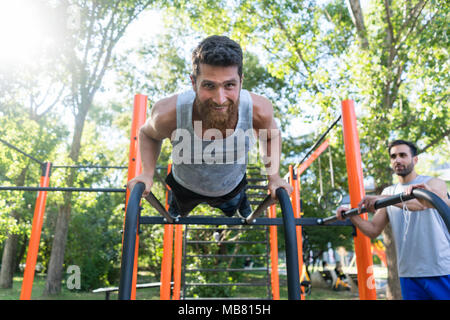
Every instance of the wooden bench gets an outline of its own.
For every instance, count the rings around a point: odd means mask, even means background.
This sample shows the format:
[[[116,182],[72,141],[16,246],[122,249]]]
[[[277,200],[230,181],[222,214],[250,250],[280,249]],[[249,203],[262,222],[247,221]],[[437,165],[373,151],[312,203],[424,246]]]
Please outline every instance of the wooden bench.
[[[119,290],[119,287],[107,287],[105,288],[98,288],[93,290],[92,292],[95,293],[99,293],[104,292],[105,294],[105,300],[110,300],[110,294]],[[149,288],[161,287],[161,282],[155,282],[153,283],[148,283],[138,284],[136,285],[136,289]],[[173,282],[171,282],[171,287],[173,287]]]

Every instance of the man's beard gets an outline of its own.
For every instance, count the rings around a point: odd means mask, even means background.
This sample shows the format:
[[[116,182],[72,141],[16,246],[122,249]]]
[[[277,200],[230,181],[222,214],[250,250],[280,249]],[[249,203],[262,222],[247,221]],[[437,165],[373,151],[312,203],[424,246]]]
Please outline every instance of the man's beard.
[[[217,129],[222,132],[225,132],[226,129],[233,129],[236,124],[238,116],[238,112],[239,100],[235,103],[229,100],[223,105],[219,105],[209,99],[201,103],[196,97],[194,104],[197,106],[202,119],[202,125],[203,129]],[[215,109],[215,107],[220,107],[218,106],[223,106],[227,107],[226,112],[221,112]]]
[[[414,167],[414,163],[412,160],[411,163],[407,165],[403,168],[402,169],[396,168],[394,168],[394,172],[399,176],[400,176],[404,177],[408,175],[413,171]]]

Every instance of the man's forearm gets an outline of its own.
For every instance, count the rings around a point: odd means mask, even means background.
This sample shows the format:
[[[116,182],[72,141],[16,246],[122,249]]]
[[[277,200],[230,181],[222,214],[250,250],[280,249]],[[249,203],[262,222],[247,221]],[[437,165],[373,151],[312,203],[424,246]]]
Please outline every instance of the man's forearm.
[[[370,238],[373,239],[377,237],[381,232],[383,230],[377,230],[374,226],[372,222],[364,219],[359,216],[354,216],[350,217],[351,222],[364,234]]]
[[[260,147],[260,153],[264,163],[269,179],[273,176],[279,176],[279,170],[281,154],[282,139],[278,129],[271,129],[271,132],[265,140],[259,140],[263,143]]]
[[[154,138],[149,137],[141,130],[139,133],[139,143],[143,173],[153,176],[155,171],[157,161],[160,154],[161,149],[162,141],[153,139]]]

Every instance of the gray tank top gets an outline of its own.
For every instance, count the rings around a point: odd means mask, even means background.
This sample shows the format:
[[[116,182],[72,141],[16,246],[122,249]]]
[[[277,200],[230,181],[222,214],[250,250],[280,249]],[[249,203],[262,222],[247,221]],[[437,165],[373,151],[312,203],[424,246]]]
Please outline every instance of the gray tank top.
[[[192,120],[193,103],[195,98],[195,92],[190,90],[180,94],[177,98],[176,113],[177,128],[172,136],[172,171],[174,179],[182,186],[196,193],[211,197],[220,197],[232,191],[243,179],[248,161],[248,153],[256,141],[253,132],[253,105],[251,97],[248,91],[241,89],[238,110],[238,122],[233,134],[223,139],[209,140],[203,140],[195,134]],[[194,125],[202,125],[200,121]]]
[[[394,206],[388,206],[387,211],[394,235],[397,255],[399,277],[422,277],[450,275],[450,236],[445,224],[436,209],[428,209],[421,211],[407,211]],[[426,183],[432,177],[419,175],[414,180],[407,184],[398,184],[390,186],[383,190],[382,194],[389,195],[393,195],[401,193],[405,190],[407,185],[421,183]]]

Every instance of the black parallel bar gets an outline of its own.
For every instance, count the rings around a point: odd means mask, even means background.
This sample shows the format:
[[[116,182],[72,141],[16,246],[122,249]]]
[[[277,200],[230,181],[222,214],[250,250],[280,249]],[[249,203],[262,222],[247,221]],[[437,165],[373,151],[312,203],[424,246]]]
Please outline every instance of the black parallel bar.
[[[240,218],[220,217],[222,216],[215,217],[193,216],[189,217],[179,217],[174,220],[173,224],[196,225],[229,225],[233,226],[238,225],[245,225],[249,226],[244,219]],[[256,218],[251,225],[264,226],[268,226],[275,225],[279,226],[283,225],[283,218]],[[141,216],[139,223],[140,225],[151,224],[168,224],[169,222],[163,219],[165,217],[157,216]],[[318,218],[298,218],[294,220],[295,225],[302,226],[324,226],[317,223]],[[353,224],[349,221],[336,221],[325,226],[352,226]]]
[[[67,168],[86,169],[128,169],[128,167],[124,166],[112,166],[94,165],[54,165],[53,168],[58,168],[62,169]]]
[[[294,215],[290,199],[285,189],[281,188],[277,188],[276,193],[282,211],[285,233],[286,257],[286,264],[288,284],[288,300],[300,300],[300,280],[299,275],[298,252],[297,245],[296,228],[294,219]]]
[[[374,205],[375,209],[378,209],[393,205],[416,198],[426,200],[432,204],[436,209],[443,220],[448,230],[450,231],[450,209],[444,201],[439,197],[435,194],[427,190],[421,189],[413,189],[412,195],[406,195],[402,193],[376,201]],[[362,208],[360,213],[356,207],[347,211],[342,214],[343,218],[354,216],[367,212],[367,208]],[[331,216],[324,219],[317,219],[317,225],[326,225],[337,221],[337,216]]]
[[[5,191],[53,191],[76,192],[126,192],[126,189],[112,188],[89,188],[67,187],[37,187],[17,186],[0,186],[0,191],[4,190]]]
[[[121,270],[119,289],[119,294],[118,296],[119,300],[131,300],[132,283],[134,263],[135,250],[137,229],[138,225],[138,220],[140,209],[140,201],[146,186],[142,183],[137,183],[130,194],[126,214],[124,230],[122,253]]]

